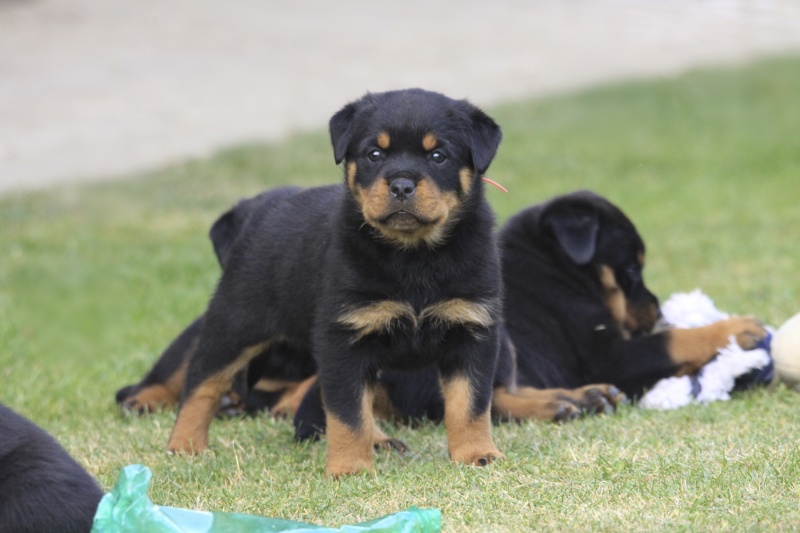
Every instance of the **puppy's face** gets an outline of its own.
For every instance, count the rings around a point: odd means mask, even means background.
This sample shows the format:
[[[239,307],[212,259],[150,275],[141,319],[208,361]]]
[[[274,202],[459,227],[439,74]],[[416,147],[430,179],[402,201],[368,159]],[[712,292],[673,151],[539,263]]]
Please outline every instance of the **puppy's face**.
[[[500,140],[500,130],[490,118],[470,104],[421,90],[408,90],[369,95],[345,107],[331,119],[331,135],[337,162],[344,161],[346,185],[367,224],[376,230],[381,238],[401,248],[411,248],[422,245],[435,246],[446,240],[449,230],[468,206],[470,199],[481,190],[479,179],[494,155]]]
[[[645,248],[644,243],[631,221],[617,208],[605,199],[587,191],[565,196],[553,203],[544,217],[545,222],[550,228],[559,247],[568,261],[580,266],[592,265],[602,291],[605,303],[626,338],[652,332],[661,316],[658,298],[644,285],[643,272],[645,261]]]
[[[653,331],[661,315],[658,299],[644,284],[643,271],[645,260],[645,249],[637,234],[631,234],[623,228],[611,227],[605,234],[600,236],[597,255],[597,273],[606,296],[606,304],[621,327],[624,335],[633,337]]]

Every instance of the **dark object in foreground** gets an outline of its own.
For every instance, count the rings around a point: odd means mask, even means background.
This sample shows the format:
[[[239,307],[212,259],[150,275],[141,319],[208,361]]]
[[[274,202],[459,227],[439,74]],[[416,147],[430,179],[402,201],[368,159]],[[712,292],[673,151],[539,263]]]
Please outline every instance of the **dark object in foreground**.
[[[0,403],[0,531],[4,533],[40,532],[85,533],[91,529],[93,516],[103,493],[95,481],[66,451],[56,440],[42,429]]]

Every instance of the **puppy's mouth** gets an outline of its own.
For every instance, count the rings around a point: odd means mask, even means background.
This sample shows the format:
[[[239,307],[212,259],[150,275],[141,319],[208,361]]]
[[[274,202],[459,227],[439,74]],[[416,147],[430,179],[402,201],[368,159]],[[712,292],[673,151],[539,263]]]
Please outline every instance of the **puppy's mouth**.
[[[414,232],[423,227],[434,224],[436,221],[427,219],[405,210],[401,209],[389,214],[379,220],[379,222],[394,231],[403,232]]]

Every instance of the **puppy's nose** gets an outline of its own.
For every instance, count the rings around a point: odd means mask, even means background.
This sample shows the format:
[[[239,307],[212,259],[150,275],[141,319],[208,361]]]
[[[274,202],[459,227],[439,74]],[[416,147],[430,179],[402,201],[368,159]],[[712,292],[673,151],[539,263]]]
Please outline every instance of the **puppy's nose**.
[[[405,177],[397,177],[399,178],[392,179],[389,184],[389,188],[392,195],[401,202],[409,199],[414,195],[416,186],[413,180]]]

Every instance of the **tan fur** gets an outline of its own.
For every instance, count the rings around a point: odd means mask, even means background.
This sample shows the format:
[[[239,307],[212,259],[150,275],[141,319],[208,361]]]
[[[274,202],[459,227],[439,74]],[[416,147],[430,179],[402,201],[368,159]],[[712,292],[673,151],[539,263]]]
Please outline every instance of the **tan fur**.
[[[591,391],[600,392],[614,406],[623,401],[626,396],[608,384],[596,384],[573,389],[538,389],[531,387],[520,387],[512,392],[505,387],[498,387],[494,389],[492,401],[492,414],[505,419],[520,420],[532,418],[542,420],[568,419],[570,415],[580,413],[580,408],[572,402],[585,402],[587,394]]]
[[[301,382],[295,382],[288,386],[274,406],[270,410],[270,415],[278,417],[294,417],[298,410],[306,394],[316,381],[318,376],[314,375]]]
[[[124,402],[123,407],[128,410],[142,412],[154,412],[163,409],[169,408],[177,404],[184,384],[188,362],[184,362],[180,366],[163,384],[157,384],[148,386],[141,389],[133,396]]]
[[[466,167],[460,170],[459,175],[459,180],[461,188],[462,197],[467,198],[471,191],[473,184],[474,175],[472,170]]]
[[[326,410],[327,458],[327,473],[331,478],[366,470],[372,470],[373,462],[373,447],[376,427],[372,412],[373,394],[369,389],[365,389],[362,399],[360,431],[356,431]],[[376,436],[386,438],[381,432]]]
[[[367,190],[362,190],[359,196],[356,196],[356,200],[359,201],[361,209],[367,223],[374,227],[379,228],[380,224],[379,220],[385,217],[390,208],[390,191],[388,181],[382,177],[378,177]]]
[[[579,413],[578,407],[557,397],[555,391],[558,389],[539,390],[521,386],[515,393],[510,393],[506,387],[496,387],[494,391],[492,401],[492,411],[494,415],[504,419],[518,420],[529,419],[534,419],[550,421],[555,419],[560,414],[564,415],[568,412]]]
[[[401,414],[393,404],[389,396],[388,391],[381,385],[375,387],[374,393],[373,410],[374,417],[377,419],[386,420],[391,420],[400,416]]]
[[[495,302],[472,302],[464,299],[456,298],[435,303],[425,308],[418,315],[409,303],[387,300],[371,303],[359,308],[349,308],[342,313],[336,321],[356,333],[350,342],[354,343],[368,335],[378,333],[391,332],[401,321],[406,320],[410,321],[413,327],[418,327],[423,320],[433,320],[449,326],[456,325],[463,325],[469,327],[489,327],[494,324],[493,309],[499,304]]]
[[[668,331],[668,349],[671,360],[682,367],[677,375],[693,373],[698,370],[714,357],[721,348],[727,346],[730,338],[734,337],[739,345],[745,349],[752,349],[759,339],[763,338],[766,332],[762,326],[755,319],[748,317],[732,317],[707,326],[685,329],[673,329]]]
[[[356,182],[357,170],[357,162],[348,162],[346,166],[346,180],[349,190],[356,200],[360,203],[363,195],[363,190],[357,186]]]
[[[408,302],[400,302],[389,300],[383,300],[358,308],[349,309],[339,316],[337,322],[356,332],[353,343],[367,335],[382,332],[390,332],[402,319],[409,319],[416,321],[414,310]]]
[[[298,381],[293,381],[277,379],[260,378],[253,386],[253,390],[268,393],[272,393],[282,391],[298,384]]]
[[[481,466],[503,456],[494,445],[491,434],[491,422],[489,410],[476,416],[472,415],[472,395],[470,383],[465,378],[454,378],[441,384],[445,405],[445,415],[444,420],[448,436],[448,448],[451,459],[455,462],[478,466]]]
[[[384,150],[388,149],[390,147],[391,141],[390,137],[388,133],[382,130],[377,136],[376,140],[378,147]]]
[[[605,303],[617,323],[622,336],[627,339],[631,337],[630,332],[634,330],[636,326],[636,321],[629,311],[627,301],[624,292],[619,286],[612,268],[606,265],[599,265],[599,277],[604,290],[605,299]]]
[[[382,222],[393,210],[388,181],[380,176],[366,191],[353,182],[351,192],[360,206],[366,222],[378,230],[385,239],[401,248],[412,248],[423,244],[433,247],[441,243],[447,237],[449,226],[455,222],[461,201],[456,192],[442,192],[431,178],[423,177],[417,184],[413,200],[404,207],[407,212],[427,222],[412,230],[403,230],[393,229],[388,223]]]
[[[464,325],[482,327],[489,327],[494,324],[492,304],[473,302],[458,298],[456,298],[436,303],[425,308],[420,315],[420,320],[432,319],[448,325],[460,324]]]
[[[211,376],[197,386],[183,402],[180,409],[168,443],[168,451],[194,454],[204,451],[208,445],[208,431],[212,420],[219,406],[220,398],[230,389],[234,375],[247,365],[253,358],[263,352],[271,342],[266,341],[244,349],[237,359],[218,373]]]
[[[428,133],[423,137],[422,142],[422,146],[425,151],[430,151],[436,148],[438,144],[438,140],[436,136],[432,133]]]

